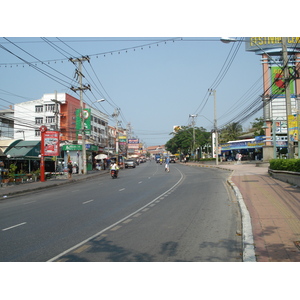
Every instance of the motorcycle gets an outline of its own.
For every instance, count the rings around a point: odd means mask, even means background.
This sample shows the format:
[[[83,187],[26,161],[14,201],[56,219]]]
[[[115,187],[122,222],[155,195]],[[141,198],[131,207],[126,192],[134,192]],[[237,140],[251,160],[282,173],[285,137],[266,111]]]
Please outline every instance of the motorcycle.
[[[118,175],[116,170],[111,170],[111,177],[114,179],[116,179]]]

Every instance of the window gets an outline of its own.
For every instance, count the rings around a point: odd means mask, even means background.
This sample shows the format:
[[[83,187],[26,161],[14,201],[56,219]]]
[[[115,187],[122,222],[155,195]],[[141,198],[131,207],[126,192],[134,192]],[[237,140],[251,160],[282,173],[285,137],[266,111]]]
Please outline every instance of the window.
[[[54,112],[55,106],[55,104],[46,104],[45,107],[45,111],[48,112]]]
[[[47,116],[46,119],[46,123],[54,123],[55,121],[55,117],[53,116]]]
[[[35,112],[38,113],[43,112],[43,106],[42,105],[38,105],[36,106],[35,107]]]
[[[35,130],[35,136],[38,137],[42,134],[41,133],[40,130]]]
[[[43,124],[43,118],[41,117],[36,117],[35,120],[35,124]]]

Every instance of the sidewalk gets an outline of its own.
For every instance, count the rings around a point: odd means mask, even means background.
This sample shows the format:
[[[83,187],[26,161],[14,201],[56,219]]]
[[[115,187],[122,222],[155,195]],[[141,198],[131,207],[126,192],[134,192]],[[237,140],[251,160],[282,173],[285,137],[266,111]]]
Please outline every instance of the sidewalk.
[[[268,173],[268,167],[264,166],[257,167],[256,164],[245,163],[239,164],[211,166],[203,165],[201,167],[207,167],[222,168],[233,171],[228,181],[232,188],[236,189],[240,192],[242,199],[250,215],[253,237],[255,257],[257,262],[300,262],[300,188],[272,178]],[[243,222],[243,227],[248,225]]]
[[[72,174],[72,179],[67,179],[67,175],[62,177],[54,178],[47,180],[44,182],[37,181],[35,182],[15,184],[13,185],[9,185],[4,187],[0,187],[0,202],[2,200],[1,199],[11,197],[15,195],[33,191],[36,190],[40,190],[49,187],[54,187],[60,185],[73,183],[80,180],[86,180],[93,177],[101,175],[108,175],[109,171],[110,170],[100,170],[98,171],[88,171],[88,173],[84,175],[82,174]]]

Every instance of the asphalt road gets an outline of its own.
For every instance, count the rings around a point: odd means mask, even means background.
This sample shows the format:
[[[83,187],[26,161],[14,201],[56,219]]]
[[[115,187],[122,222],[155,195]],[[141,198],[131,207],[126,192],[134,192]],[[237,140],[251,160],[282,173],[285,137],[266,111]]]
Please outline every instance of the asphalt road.
[[[163,262],[168,261],[207,262],[242,261],[242,247],[241,240],[241,220],[237,203],[231,193],[231,189],[225,184],[230,172],[224,170],[192,167],[179,164],[171,164],[170,173],[164,172],[164,167],[154,162],[147,162],[134,169],[120,170],[120,178],[113,180],[107,175],[76,183],[21,196],[0,202],[0,261],[83,261],[106,262],[114,261],[123,262],[132,261]]]

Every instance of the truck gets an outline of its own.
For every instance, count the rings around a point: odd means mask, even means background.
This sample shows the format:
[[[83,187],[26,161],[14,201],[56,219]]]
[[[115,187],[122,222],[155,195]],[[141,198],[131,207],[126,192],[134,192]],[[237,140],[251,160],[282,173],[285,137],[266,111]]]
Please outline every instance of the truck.
[[[159,154],[155,154],[155,159],[156,163],[159,163],[160,161],[161,155]]]

